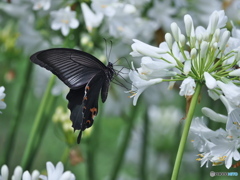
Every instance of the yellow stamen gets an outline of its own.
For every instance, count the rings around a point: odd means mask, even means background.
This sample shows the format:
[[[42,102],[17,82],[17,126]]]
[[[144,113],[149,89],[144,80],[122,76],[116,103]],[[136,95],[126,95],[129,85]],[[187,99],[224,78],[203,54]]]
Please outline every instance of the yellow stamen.
[[[106,5],[101,5],[102,8],[106,8],[108,6]]]
[[[62,19],[61,22],[67,24],[69,24],[69,21],[64,19]]]
[[[222,162],[213,162],[212,165],[215,166],[222,165],[224,163]]]

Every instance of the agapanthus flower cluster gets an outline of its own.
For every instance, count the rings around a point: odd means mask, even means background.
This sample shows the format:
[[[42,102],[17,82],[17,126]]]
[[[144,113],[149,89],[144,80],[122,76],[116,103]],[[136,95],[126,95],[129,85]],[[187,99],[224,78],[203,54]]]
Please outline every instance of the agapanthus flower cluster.
[[[38,170],[34,170],[30,175],[29,171],[23,171],[22,167],[18,166],[14,169],[13,175],[11,177],[12,180],[40,180],[38,179],[47,180],[74,180],[76,179],[74,174],[73,174],[69,171],[64,172],[64,168],[62,163],[60,162],[57,163],[56,168],[51,162],[47,162],[46,165],[47,172],[47,176],[45,175],[40,175],[40,173]],[[6,180],[10,179],[9,176],[9,170],[6,164],[1,167],[0,180]]]
[[[228,114],[227,116],[216,112],[211,109],[206,107],[202,108],[202,113],[210,119],[217,122],[226,123],[226,128],[225,130],[221,128],[215,131],[212,130],[207,127],[204,121],[205,117],[199,118],[195,118],[192,123],[191,128],[192,141],[195,148],[200,152],[199,156],[196,160],[201,161],[201,166],[205,165],[208,167],[210,162],[214,166],[225,164],[226,168],[230,168],[233,164],[233,160],[238,161],[240,160],[240,154],[238,149],[240,148],[240,117],[239,119],[240,113],[240,108],[236,106],[232,103],[224,96],[220,94],[220,99],[226,107]]]
[[[154,47],[135,39],[132,47],[133,51],[130,53],[134,57],[141,57],[141,67],[130,71],[129,76],[132,81],[131,97],[133,97],[133,104],[136,105],[137,100],[141,93],[148,87],[154,84],[165,82],[170,82],[171,88],[174,82],[179,81],[181,82],[179,95],[187,97],[191,97],[195,93],[196,84],[202,85],[206,85],[210,97],[214,100],[221,99],[228,110],[228,116],[220,115],[208,108],[204,108],[203,111],[207,116],[214,120],[226,123],[226,130],[219,130],[215,132],[206,127],[199,118],[195,122],[192,126],[197,128],[194,131],[198,139],[202,144],[197,141],[199,151],[203,152],[201,158],[202,165],[210,160],[214,165],[219,164],[225,161],[226,167],[229,168],[232,163],[232,158],[235,160],[240,160],[240,156],[237,149],[240,148],[239,130],[240,124],[239,114],[240,96],[240,91],[239,80],[240,72],[239,68],[240,62],[240,38],[239,40],[240,31],[233,26],[231,33],[226,27],[227,19],[223,10],[221,11],[215,11],[210,15],[208,26],[205,28],[201,26],[194,27],[193,21],[190,15],[184,15],[185,32],[183,32],[175,22],[171,24],[171,29],[172,33],[166,33],[164,42],[160,43],[159,47]],[[201,130],[197,129],[202,126]]]
[[[130,53],[134,57],[141,57],[141,67],[137,69],[133,68],[129,75],[133,83],[132,90],[134,101],[135,102],[144,89],[151,85],[165,81],[169,82],[182,81],[180,88],[180,96],[190,96],[194,94],[194,90],[197,82],[204,84],[208,87],[209,96],[216,100],[219,96],[224,93],[226,97],[236,105],[239,105],[240,99],[236,98],[240,95],[238,92],[237,79],[240,74],[237,68],[239,64],[240,54],[239,50],[240,40],[236,37],[240,32],[234,28],[233,29],[232,34],[225,28],[227,21],[224,11],[214,11],[210,17],[208,27],[206,28],[199,26],[195,28],[191,16],[187,15],[184,16],[185,28],[185,36],[175,22],[171,24],[172,34],[168,33],[165,34],[165,42],[160,43],[159,47],[154,47],[134,39],[134,43],[132,46],[133,51]]]

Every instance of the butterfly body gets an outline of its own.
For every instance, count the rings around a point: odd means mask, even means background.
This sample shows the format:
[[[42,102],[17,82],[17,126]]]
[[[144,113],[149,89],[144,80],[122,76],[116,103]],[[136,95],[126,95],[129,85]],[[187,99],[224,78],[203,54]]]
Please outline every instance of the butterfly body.
[[[68,86],[70,90],[66,97],[69,102],[68,107],[71,112],[70,118],[73,123],[72,127],[76,130],[81,130],[78,139],[78,143],[80,142],[81,136],[82,131],[92,126],[94,119],[98,112],[98,99],[101,92],[101,99],[103,103],[106,101],[111,80],[113,79],[115,72],[113,68],[113,64],[109,62],[107,66],[95,57],[85,52],[73,49],[61,48],[55,48],[37,52],[30,57],[31,61],[49,70],[54,74]]]

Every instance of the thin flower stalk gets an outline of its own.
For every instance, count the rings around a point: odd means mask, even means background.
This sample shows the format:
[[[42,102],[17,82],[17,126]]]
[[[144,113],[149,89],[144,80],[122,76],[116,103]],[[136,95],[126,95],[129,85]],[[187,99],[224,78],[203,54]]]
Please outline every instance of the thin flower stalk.
[[[47,87],[41,102],[37,113],[35,118],[33,126],[31,130],[27,144],[23,156],[21,163],[21,165],[23,168],[24,169],[29,169],[30,162],[32,161],[32,151],[34,151],[35,147],[35,142],[36,138],[39,138],[40,129],[38,128],[42,127],[42,118],[44,114],[45,108],[47,106],[49,98],[50,98],[51,94],[51,90],[54,84],[55,80],[55,76],[52,76],[49,81]],[[46,123],[45,126],[46,128]]]
[[[24,103],[27,96],[28,89],[30,86],[30,82],[32,71],[32,67],[33,67],[31,63],[27,63],[26,69],[26,73],[24,79],[21,90],[20,91],[19,96],[17,101],[16,110],[8,132],[6,142],[7,142],[2,156],[2,163],[5,164],[9,163],[11,155],[12,155],[12,151],[14,148],[15,143],[16,139],[17,132],[19,127],[20,127],[19,125],[21,122],[21,113],[22,113],[25,106],[24,107],[23,101]]]
[[[171,180],[176,180],[178,177],[179,172],[181,164],[184,151],[190,128],[192,120],[194,115],[194,111],[195,111],[198,100],[199,94],[200,96],[201,88],[201,84],[199,83],[197,83],[196,89],[191,101],[189,109],[185,122],[183,131],[180,142],[179,147],[176,158],[174,166],[172,175]]]
[[[127,126],[124,132],[123,138],[116,156],[116,158],[114,158],[114,163],[112,169],[110,173],[110,180],[116,180],[118,176],[120,170],[123,163],[125,153],[127,149],[129,142],[131,138],[131,134],[133,126],[137,116],[137,113],[134,112],[138,112],[141,107],[142,109],[141,103],[135,107],[132,107],[131,112],[130,110],[131,114],[129,116],[125,116],[124,119],[127,119],[127,123],[126,126]]]

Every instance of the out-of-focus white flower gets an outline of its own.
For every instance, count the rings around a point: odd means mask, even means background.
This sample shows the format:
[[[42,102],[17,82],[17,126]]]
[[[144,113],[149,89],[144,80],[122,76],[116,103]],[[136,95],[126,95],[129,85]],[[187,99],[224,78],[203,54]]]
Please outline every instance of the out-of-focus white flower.
[[[92,4],[91,5],[93,10],[98,13],[102,13],[106,15],[107,16],[111,17],[115,14],[116,10],[115,11],[114,5],[117,4],[118,0],[92,0]]]
[[[79,26],[79,21],[75,18],[76,14],[76,12],[72,11],[71,10],[69,6],[68,7],[60,9],[57,11],[52,11],[50,14],[53,20],[52,19],[51,27],[53,30],[57,30],[61,29],[62,34],[65,36],[69,34],[70,28],[75,29]]]
[[[234,22],[236,22],[240,21],[240,10],[239,12],[240,2],[238,1],[226,1],[225,5],[227,5],[224,8],[226,13],[229,18],[230,19]]]
[[[103,14],[102,13],[98,13],[94,14],[94,12],[90,9],[86,3],[81,3],[81,6],[84,18],[85,23],[88,31],[91,32],[93,28],[98,27],[101,23],[103,18]]]
[[[33,0],[31,1],[35,4],[33,6],[33,10],[40,10],[38,9],[48,10],[50,8],[51,4],[51,0]]]
[[[56,167],[54,167],[54,166],[51,162],[47,162],[46,164],[47,170],[48,175],[46,176],[42,175],[41,174],[39,178],[43,180],[74,180],[76,179],[74,175],[75,174],[73,174],[69,171],[64,172],[64,168],[62,163],[60,162],[57,163]]]
[[[15,168],[13,174],[11,178],[13,180],[39,180],[39,178],[43,180],[74,180],[76,179],[74,175],[69,171],[63,172],[64,170],[63,165],[60,161],[54,168],[54,166],[51,162],[47,162],[47,164],[46,164],[48,176],[42,175],[40,175],[39,171],[35,170],[34,170],[31,175],[28,171],[24,171],[23,173],[22,167],[18,166]],[[1,167],[0,180],[8,180],[9,178],[9,171],[7,166],[5,165],[4,165]]]
[[[39,175],[40,175],[39,171],[36,170],[35,169],[31,175],[28,171],[23,172],[22,168],[19,166],[17,166],[14,170],[13,174],[11,178],[13,180],[37,180],[39,179]],[[8,165],[3,165],[1,168],[0,180],[8,180],[9,178],[9,170],[7,166]]]
[[[5,165],[4,164],[1,168],[1,172],[0,179],[3,180],[8,180],[9,172],[8,167]]]
[[[185,79],[184,80],[181,85],[180,88],[181,89],[179,94],[182,96],[190,96],[194,94],[195,90],[196,84],[193,78],[189,77]]]
[[[171,1],[166,0],[162,1],[160,1],[154,0],[154,4],[153,7],[149,10],[148,15],[148,16],[156,21],[159,27],[159,28],[163,28],[165,30],[169,30],[169,24],[173,22],[173,15],[176,14],[177,11],[178,10],[171,5]]]
[[[4,94],[5,89],[2,85],[0,88],[0,109],[5,109],[6,107],[6,103],[3,101],[6,95],[5,92]],[[0,112],[1,114],[1,110]]]

